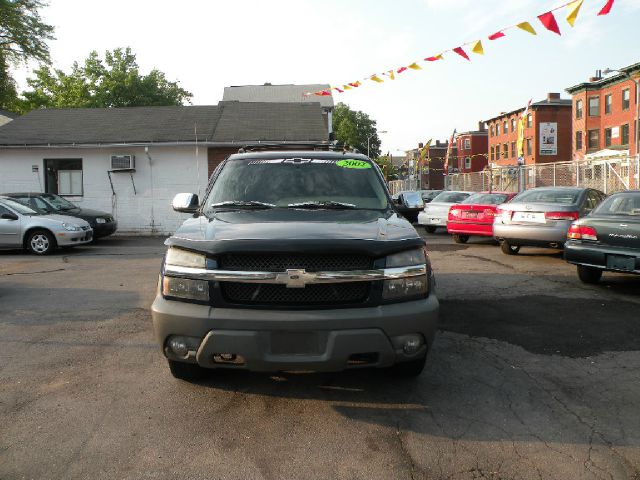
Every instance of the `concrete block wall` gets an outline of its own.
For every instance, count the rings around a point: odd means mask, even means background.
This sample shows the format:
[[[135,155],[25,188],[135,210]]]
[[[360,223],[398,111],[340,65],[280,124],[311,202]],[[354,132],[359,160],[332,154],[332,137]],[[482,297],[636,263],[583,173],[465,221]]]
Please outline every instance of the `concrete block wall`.
[[[144,147],[52,148],[0,149],[0,192],[23,191],[44,191],[44,159],[55,158],[81,158],[83,167],[83,196],[66,197],[71,201],[82,207],[100,210],[113,214],[119,225],[119,233],[167,235],[173,233],[188,215],[174,212],[170,205],[174,194],[182,192],[192,192],[202,195],[206,188],[208,177],[207,148],[191,146],[148,146],[148,155]],[[109,182],[110,156],[124,154],[135,154],[135,172],[112,172],[113,192]],[[33,172],[33,166],[38,166],[38,172]]]

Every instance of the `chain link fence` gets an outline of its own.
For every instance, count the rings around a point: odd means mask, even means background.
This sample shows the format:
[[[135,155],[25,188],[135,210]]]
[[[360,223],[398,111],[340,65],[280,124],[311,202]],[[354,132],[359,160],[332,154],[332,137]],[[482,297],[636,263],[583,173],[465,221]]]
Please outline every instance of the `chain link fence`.
[[[397,193],[404,191],[413,191],[417,190],[417,179],[413,178],[413,179],[398,180],[390,181],[388,183],[389,189],[391,194],[394,195]]]
[[[626,156],[585,161],[562,162],[524,166],[498,167],[479,172],[454,174],[447,175],[447,188],[451,190],[516,192],[530,188],[548,186],[572,186],[593,188],[609,194],[624,190],[640,188],[640,163],[638,157]]]

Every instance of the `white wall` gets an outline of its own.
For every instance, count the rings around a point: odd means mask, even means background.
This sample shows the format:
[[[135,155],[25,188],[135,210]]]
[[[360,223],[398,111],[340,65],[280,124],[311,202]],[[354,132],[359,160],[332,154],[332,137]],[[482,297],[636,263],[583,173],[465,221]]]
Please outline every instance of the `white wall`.
[[[151,162],[142,147],[68,148],[64,149],[50,148],[0,149],[0,192],[25,191],[44,191],[44,158],[82,158],[83,170],[83,196],[66,197],[71,201],[85,208],[93,208],[112,213],[118,222],[118,233],[153,234],[172,234],[188,215],[174,212],[170,204],[174,194],[182,192],[193,192],[202,195],[206,188],[208,178],[207,165],[207,146],[199,146],[197,155],[195,146],[150,146],[148,150]],[[133,177],[136,194],[129,173],[111,173],[115,196],[112,192],[107,172],[110,168],[110,158],[112,154],[135,154],[135,171]],[[38,166],[38,173],[32,172],[32,166]]]

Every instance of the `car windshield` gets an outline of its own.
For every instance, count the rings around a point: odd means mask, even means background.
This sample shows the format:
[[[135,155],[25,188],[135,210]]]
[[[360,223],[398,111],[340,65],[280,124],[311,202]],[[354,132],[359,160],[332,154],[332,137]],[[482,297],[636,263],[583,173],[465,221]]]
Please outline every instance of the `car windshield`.
[[[494,205],[498,205],[503,203],[507,200],[508,196],[507,194],[492,194],[478,193],[470,196],[465,200],[460,203],[467,204],[477,204]]]
[[[600,215],[627,215],[640,217],[640,193],[633,192],[635,193],[629,193],[614,195],[608,198],[594,210],[593,214]]]
[[[445,191],[433,198],[432,203],[436,203],[440,202],[445,203],[459,203],[469,197],[470,193],[460,192],[447,192]]]
[[[60,196],[55,194],[51,194],[47,193],[40,196],[56,210],[63,210],[61,211],[77,209],[78,207],[72,203]]]
[[[388,198],[384,185],[375,168],[369,161],[350,159],[289,158],[285,159],[244,159],[229,160],[221,170],[213,185],[204,205],[204,214],[210,214],[215,208],[339,208],[384,210],[388,208]]]
[[[3,199],[0,201],[0,205],[4,205],[23,215],[39,215],[40,213],[34,210],[27,206],[22,204],[17,201],[7,199]]]
[[[404,192],[403,195],[406,202],[412,204],[423,204],[421,195],[417,192]]]
[[[570,205],[577,203],[581,190],[575,189],[560,189],[556,190],[548,189],[543,189],[539,190],[533,189],[518,194],[512,201],[512,203],[550,203]]]

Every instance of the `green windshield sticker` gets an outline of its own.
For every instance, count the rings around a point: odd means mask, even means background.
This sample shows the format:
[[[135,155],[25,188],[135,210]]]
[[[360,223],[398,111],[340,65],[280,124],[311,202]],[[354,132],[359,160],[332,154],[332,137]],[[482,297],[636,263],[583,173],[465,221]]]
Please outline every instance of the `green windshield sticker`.
[[[343,168],[358,169],[370,169],[372,165],[368,162],[359,160],[351,159],[346,160],[340,160],[336,162],[336,165]]]

